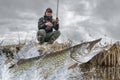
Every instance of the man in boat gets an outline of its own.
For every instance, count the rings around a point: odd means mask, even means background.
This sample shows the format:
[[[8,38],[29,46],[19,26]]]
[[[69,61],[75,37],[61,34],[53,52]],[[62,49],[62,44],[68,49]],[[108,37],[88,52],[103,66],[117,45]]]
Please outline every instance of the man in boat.
[[[39,44],[43,44],[45,42],[49,43],[47,44],[51,44],[60,36],[59,25],[59,21],[57,17],[56,20],[53,20],[52,15],[52,9],[51,8],[47,8],[45,12],[45,15],[39,19],[38,24],[37,41],[38,39],[39,43]]]

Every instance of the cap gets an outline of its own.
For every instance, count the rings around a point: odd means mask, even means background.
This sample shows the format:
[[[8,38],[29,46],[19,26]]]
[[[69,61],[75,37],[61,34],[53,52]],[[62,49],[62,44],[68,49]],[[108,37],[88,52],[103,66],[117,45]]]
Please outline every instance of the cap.
[[[50,8],[48,8],[47,7],[46,12],[51,13],[52,13],[52,9]]]

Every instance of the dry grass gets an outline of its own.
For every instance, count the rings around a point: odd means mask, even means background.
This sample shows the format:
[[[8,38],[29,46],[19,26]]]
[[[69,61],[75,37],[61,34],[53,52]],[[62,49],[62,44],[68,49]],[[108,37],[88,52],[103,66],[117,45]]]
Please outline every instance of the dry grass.
[[[7,48],[8,49],[17,47],[21,48],[26,44],[22,43],[24,44],[16,44],[10,45],[0,46],[0,48]]]
[[[86,63],[81,65],[81,67],[84,66],[82,67],[88,66],[88,65],[93,67],[94,66],[107,66],[105,67],[110,66],[108,67],[112,66],[110,67],[115,66],[120,66],[120,44],[116,43],[110,46],[107,47],[111,47],[109,49],[101,52],[97,55],[93,57],[90,61]]]
[[[120,44],[119,43],[115,43],[115,44],[112,45],[107,47],[111,47],[109,49],[104,51],[100,52],[101,53],[93,57],[90,61],[86,63],[81,65],[82,67],[84,64],[84,68],[86,64],[88,66],[89,63],[89,66],[98,66],[96,65],[103,66],[120,66]],[[71,46],[72,43],[68,42],[61,43],[55,42],[53,43],[55,44],[48,44],[45,46],[39,45],[38,43],[34,43],[35,46],[37,47],[44,53],[48,52],[49,50],[52,51],[57,51],[65,49]],[[21,49],[25,44],[17,44],[19,45],[14,45],[0,46],[0,47],[5,48],[12,50],[16,50],[16,46],[17,47]]]
[[[53,44],[49,44],[42,46],[44,45],[38,45],[40,44],[35,42],[34,45],[45,52],[48,50],[57,51],[70,47],[72,43],[68,42],[61,43],[55,42]],[[16,52],[14,51],[18,52],[25,44],[13,44],[15,45],[10,45],[0,46],[1,49],[5,49],[10,50]]]
[[[42,45],[35,44],[37,48],[38,47],[40,50],[38,51],[42,51],[43,54],[49,52],[54,51],[52,52],[57,51],[59,51],[70,47],[71,45],[71,43],[70,42],[66,42],[62,43],[55,42],[52,44],[47,44],[44,46],[40,46]]]
[[[120,45],[118,44],[113,44],[113,46],[108,50],[102,53],[103,55],[102,54],[103,57],[100,62],[99,64],[101,65],[110,66],[120,66]]]

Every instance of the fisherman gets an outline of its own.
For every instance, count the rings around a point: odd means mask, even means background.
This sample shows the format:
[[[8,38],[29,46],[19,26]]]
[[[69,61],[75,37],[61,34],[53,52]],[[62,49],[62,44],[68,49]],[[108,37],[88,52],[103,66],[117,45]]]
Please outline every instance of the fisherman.
[[[59,21],[57,17],[55,21],[52,17],[52,12],[53,12],[51,8],[47,8],[45,12],[45,15],[39,19],[38,24],[37,41],[38,39],[39,43],[39,44],[43,44],[45,42],[49,43],[47,44],[51,44],[60,36],[59,25]]]

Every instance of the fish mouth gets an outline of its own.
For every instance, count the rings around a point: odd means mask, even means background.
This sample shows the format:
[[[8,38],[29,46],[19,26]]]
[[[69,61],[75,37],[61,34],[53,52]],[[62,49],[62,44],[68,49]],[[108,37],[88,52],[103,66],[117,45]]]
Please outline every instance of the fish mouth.
[[[78,63],[81,63],[89,61],[87,60],[83,61],[82,58],[86,59],[85,58],[90,56],[87,55],[91,54],[93,55],[89,57],[94,57],[96,54],[97,54],[102,51],[102,49],[98,47],[98,48],[95,47],[97,43],[101,41],[103,39],[101,38],[91,41],[87,42],[84,42],[80,44],[75,47],[73,47],[70,51],[70,55],[71,59]],[[89,59],[90,59],[91,58],[89,58]]]

